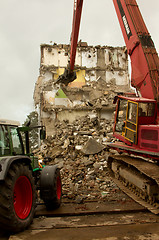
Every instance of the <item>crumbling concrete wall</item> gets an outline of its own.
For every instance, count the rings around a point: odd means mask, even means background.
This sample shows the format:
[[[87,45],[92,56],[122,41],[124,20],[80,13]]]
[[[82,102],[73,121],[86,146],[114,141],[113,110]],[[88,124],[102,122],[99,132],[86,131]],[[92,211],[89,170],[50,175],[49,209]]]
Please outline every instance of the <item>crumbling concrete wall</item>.
[[[128,61],[127,54],[124,47],[92,46],[87,46],[87,43],[80,42],[78,45],[75,64],[75,68],[77,75],[77,79],[72,82],[68,86],[62,85],[60,87],[54,84],[57,79],[64,71],[68,64],[70,47],[69,45],[56,44],[52,45],[41,45],[41,55],[40,74],[35,85],[34,98],[35,104],[38,110],[41,123],[45,125],[47,130],[47,136],[51,136],[54,135],[56,129],[55,124],[57,120],[62,121],[68,121],[71,123],[77,119],[84,116],[94,114],[100,119],[103,118],[107,120],[112,120],[112,116],[115,107],[112,104],[114,96],[119,92],[123,92],[130,91],[128,71]]]

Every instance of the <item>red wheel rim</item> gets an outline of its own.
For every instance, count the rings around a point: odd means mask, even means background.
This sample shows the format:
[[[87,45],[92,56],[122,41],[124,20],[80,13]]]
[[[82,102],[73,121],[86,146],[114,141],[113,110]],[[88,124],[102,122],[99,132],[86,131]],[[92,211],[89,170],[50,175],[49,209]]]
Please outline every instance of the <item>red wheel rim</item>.
[[[24,219],[27,218],[31,210],[32,206],[33,195],[32,194],[32,188],[31,184],[29,180],[26,176],[20,176],[17,180],[15,184],[14,191],[14,207],[16,214],[20,219]]]
[[[57,177],[57,197],[60,201],[61,195],[61,181],[60,177]]]

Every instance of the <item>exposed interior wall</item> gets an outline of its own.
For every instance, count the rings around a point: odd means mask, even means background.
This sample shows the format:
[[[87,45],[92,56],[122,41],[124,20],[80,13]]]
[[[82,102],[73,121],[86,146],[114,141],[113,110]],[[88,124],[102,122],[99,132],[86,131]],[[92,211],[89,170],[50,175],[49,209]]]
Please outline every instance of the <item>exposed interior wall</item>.
[[[114,111],[113,100],[114,96],[119,92],[125,92],[130,91],[128,69],[128,61],[127,54],[124,47],[93,46],[89,46],[85,43],[80,42],[78,45],[75,64],[75,69],[77,73],[77,79],[67,86],[64,85],[58,86],[54,84],[58,77],[58,76],[62,74],[67,66],[69,58],[69,52],[70,46],[68,45],[57,44],[51,45],[41,45],[41,57],[40,72],[35,86],[34,95],[34,101],[39,113],[41,123],[45,125],[47,130],[47,136],[53,135],[56,129],[55,124],[58,119],[60,121],[67,120],[72,123],[77,118],[94,113],[96,113],[99,118],[112,119],[112,115]]]

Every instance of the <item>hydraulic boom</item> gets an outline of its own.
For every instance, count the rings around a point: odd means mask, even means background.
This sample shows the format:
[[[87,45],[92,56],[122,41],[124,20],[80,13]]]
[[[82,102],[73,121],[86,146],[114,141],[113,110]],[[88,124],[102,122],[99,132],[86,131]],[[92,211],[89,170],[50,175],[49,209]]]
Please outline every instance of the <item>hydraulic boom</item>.
[[[159,59],[153,42],[145,24],[136,1],[137,0],[113,0],[113,1],[119,21],[123,35],[127,48],[128,54],[130,55],[131,61],[132,72],[131,79],[131,85],[136,88],[141,97],[158,100],[156,101],[159,102]]]

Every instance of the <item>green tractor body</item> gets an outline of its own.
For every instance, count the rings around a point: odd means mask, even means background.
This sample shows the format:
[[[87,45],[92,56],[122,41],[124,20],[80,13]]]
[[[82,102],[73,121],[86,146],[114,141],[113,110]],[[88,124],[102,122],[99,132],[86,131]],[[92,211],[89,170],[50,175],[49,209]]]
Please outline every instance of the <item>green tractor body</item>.
[[[40,135],[41,139],[45,139],[45,131],[44,127],[39,126],[33,127],[25,126],[27,127],[19,127],[19,123],[16,121],[0,120],[0,227],[1,227],[12,232],[18,232],[23,230],[30,225],[33,220],[34,215],[38,197],[39,195],[48,209],[53,209],[59,207],[61,202],[61,197],[62,193],[61,186],[61,181],[60,172],[57,166],[44,166],[43,164],[39,164],[38,158],[34,154],[30,152],[29,132],[36,128],[40,128]]]

